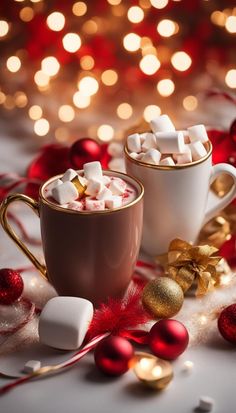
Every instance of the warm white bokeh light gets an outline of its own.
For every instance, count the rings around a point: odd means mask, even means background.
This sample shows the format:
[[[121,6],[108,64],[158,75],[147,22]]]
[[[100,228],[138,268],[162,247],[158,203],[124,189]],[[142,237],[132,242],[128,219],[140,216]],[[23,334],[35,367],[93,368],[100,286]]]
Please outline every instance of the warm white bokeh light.
[[[225,25],[226,30],[230,33],[236,33],[236,16],[232,15],[232,16],[227,17]]]
[[[140,48],[141,40],[140,36],[134,33],[130,33],[126,35],[123,40],[123,45],[125,49],[131,52],[137,51]]]
[[[75,112],[72,106],[68,105],[63,105],[59,108],[58,112],[58,116],[61,121],[66,122],[70,122],[74,119],[75,115]]]
[[[157,89],[160,95],[164,97],[170,96],[174,91],[175,87],[175,86],[174,82],[170,79],[163,79],[159,81],[157,85]]]
[[[27,22],[31,21],[32,20],[34,16],[34,12],[33,8],[27,6],[27,7],[22,8],[19,13],[19,15],[22,21]]]
[[[112,126],[107,124],[100,125],[97,131],[97,135],[99,138],[101,140],[106,142],[112,140],[112,139],[114,136],[114,130]]]
[[[125,103],[121,103],[117,108],[117,114],[119,118],[124,119],[128,119],[132,116],[133,112],[132,106],[128,103],[124,102]]]
[[[146,54],[141,60],[139,64],[140,68],[142,71],[144,73],[148,75],[153,75],[160,67],[160,62],[156,56],[152,54]]]
[[[47,18],[47,24],[50,29],[57,32],[62,30],[64,28],[65,22],[65,18],[63,14],[59,12],[52,12]]]
[[[228,71],[225,77],[225,81],[228,87],[229,86],[231,88],[236,88],[236,69],[232,69]]]
[[[78,108],[85,108],[89,106],[91,101],[91,100],[90,96],[88,96],[84,95],[81,91],[77,91],[73,96],[73,101],[74,105]]]
[[[107,2],[111,5],[115,5],[113,6],[118,5],[120,4],[122,0],[107,0]]]
[[[107,86],[112,86],[116,83],[118,79],[118,75],[116,71],[111,69],[107,69],[109,70],[106,70],[102,73],[101,78],[102,82]]]
[[[26,106],[28,102],[28,99],[25,93],[21,91],[17,91],[14,96],[15,100],[15,105],[20,108],[22,108]]]
[[[164,19],[160,21],[157,26],[157,30],[160,35],[164,37],[169,37],[173,35],[176,31],[176,25],[174,21],[168,19]]]
[[[36,121],[34,125],[34,132],[39,136],[45,136],[49,131],[50,127],[49,122],[44,118],[43,118],[36,120]]]
[[[94,63],[94,59],[93,57],[89,55],[84,55],[86,56],[81,57],[80,62],[81,68],[84,70],[90,70],[94,67],[95,61]]]
[[[168,2],[168,0],[150,0],[151,5],[156,8],[159,9],[161,9],[167,6]]]
[[[41,118],[43,113],[42,108],[38,105],[34,105],[30,107],[28,112],[29,116],[32,120],[37,120]]]
[[[58,61],[55,57],[51,56],[44,58],[41,63],[41,69],[43,73],[49,76],[55,76],[58,72],[60,68],[60,65]]]
[[[98,89],[99,89],[99,85],[96,79],[90,76],[85,76],[79,81],[78,86],[81,92],[86,96],[91,96],[97,93]]]
[[[72,7],[72,11],[74,15],[78,16],[82,16],[86,14],[87,10],[87,6],[84,2],[80,1],[75,3],[74,4]]]
[[[159,106],[155,105],[149,105],[145,107],[143,114],[143,116],[146,122],[149,122],[156,117],[157,117],[161,114],[161,110]]]
[[[63,38],[62,40],[63,46],[65,50],[71,53],[74,53],[79,50],[79,49],[81,45],[81,40],[79,35],[75,33],[67,33]]]
[[[128,11],[127,16],[129,21],[131,21],[133,23],[138,23],[142,21],[144,17],[144,13],[142,9],[143,8],[141,8],[137,6],[133,6],[128,9]]]
[[[21,67],[21,62],[19,58],[20,57],[14,56],[10,56],[7,60],[6,64],[7,68],[9,71],[14,73],[18,71]]]
[[[41,71],[37,71],[34,76],[34,80],[37,85],[37,86],[42,87],[48,86],[50,79],[50,77],[42,71],[40,70]]]
[[[183,100],[183,106],[185,110],[189,111],[193,111],[197,108],[198,104],[198,101],[196,97],[192,95],[188,95],[190,96],[186,96]]]
[[[175,53],[174,53],[172,57],[171,58],[171,62],[174,68],[180,71],[186,71],[191,66],[192,60],[189,55],[185,52],[184,51],[180,51]]]
[[[7,32],[8,34],[9,28],[9,24],[4,20],[0,20],[0,37],[2,37],[6,36]]]

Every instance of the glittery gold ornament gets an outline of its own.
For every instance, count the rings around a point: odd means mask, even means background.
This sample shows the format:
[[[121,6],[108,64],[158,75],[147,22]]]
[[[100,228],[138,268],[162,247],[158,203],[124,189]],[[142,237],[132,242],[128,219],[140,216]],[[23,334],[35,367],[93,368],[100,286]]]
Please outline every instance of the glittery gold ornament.
[[[173,280],[167,277],[159,277],[154,280],[150,281],[144,288],[142,297],[142,301],[143,305],[148,312],[152,314],[156,318],[169,318],[173,316],[178,313],[182,306],[184,299],[184,295],[181,287]]]
[[[171,364],[167,361],[158,358],[151,354],[142,352],[136,352],[134,359],[134,372],[139,380],[147,386],[154,389],[161,390],[165,388],[170,382],[173,378],[173,370]]]

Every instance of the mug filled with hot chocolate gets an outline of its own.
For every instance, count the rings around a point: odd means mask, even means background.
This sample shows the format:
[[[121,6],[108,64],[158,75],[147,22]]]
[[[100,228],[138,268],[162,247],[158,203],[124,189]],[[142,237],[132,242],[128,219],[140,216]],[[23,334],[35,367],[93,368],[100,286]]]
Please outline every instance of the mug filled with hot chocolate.
[[[51,178],[40,187],[39,202],[21,194],[10,195],[2,204],[0,213],[2,226],[5,230],[38,269],[52,284],[60,295],[85,297],[96,305],[110,297],[119,297],[123,295],[130,281],[138,255],[141,241],[143,213],[143,198],[144,190],[141,183],[128,175],[112,171],[103,171],[99,162],[92,162],[84,165],[83,170],[77,171],[69,169],[62,175]],[[28,205],[39,215],[43,248],[46,266],[42,265],[16,235],[7,220],[7,208],[13,201],[22,201]]]

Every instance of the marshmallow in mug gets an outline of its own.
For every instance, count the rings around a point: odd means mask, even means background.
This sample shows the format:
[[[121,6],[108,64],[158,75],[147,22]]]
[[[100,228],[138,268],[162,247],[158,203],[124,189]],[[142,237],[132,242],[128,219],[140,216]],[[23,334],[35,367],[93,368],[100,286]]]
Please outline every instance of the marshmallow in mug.
[[[195,125],[190,127],[185,131],[176,131],[174,126],[168,115],[164,114],[150,121],[150,127],[153,132],[146,132],[141,134],[137,133],[128,136],[127,141],[127,145],[130,156],[133,158],[149,164],[156,165],[171,166],[187,164],[200,159],[207,155],[207,151],[204,145],[208,140],[207,132],[204,125]],[[167,155],[163,159],[163,155]]]
[[[86,163],[84,166],[84,175],[82,176],[72,169],[68,169],[64,174],[61,179],[57,179],[48,185],[46,189],[47,197],[51,198],[59,204],[60,206],[78,211],[101,211],[101,210],[118,208],[131,202],[135,199],[136,193],[135,189],[128,183],[119,177],[103,176],[102,168],[100,162],[96,161],[94,162]]]

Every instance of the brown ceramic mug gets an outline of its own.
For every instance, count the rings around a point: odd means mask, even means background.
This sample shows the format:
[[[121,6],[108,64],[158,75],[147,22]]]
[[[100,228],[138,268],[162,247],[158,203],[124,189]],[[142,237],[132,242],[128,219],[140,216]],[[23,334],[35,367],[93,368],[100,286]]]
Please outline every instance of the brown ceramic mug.
[[[92,211],[76,211],[64,208],[45,198],[45,188],[51,181],[62,176],[53,177],[40,187],[38,202],[27,196],[20,194],[12,194],[3,201],[0,210],[1,224],[7,233],[31,261],[44,277],[48,279],[55,288],[59,295],[79,296],[91,300],[95,305],[107,299],[108,296],[119,297],[123,295],[130,281],[138,255],[141,240],[143,213],[143,198],[144,190],[142,184],[137,180],[125,174],[112,171],[104,171],[104,175],[120,177],[133,186],[136,190],[136,197],[133,201],[114,210]],[[7,210],[10,204],[15,201],[22,201],[32,208],[40,219],[41,234],[46,266],[40,263],[37,259],[21,241],[10,226],[7,217]]]

